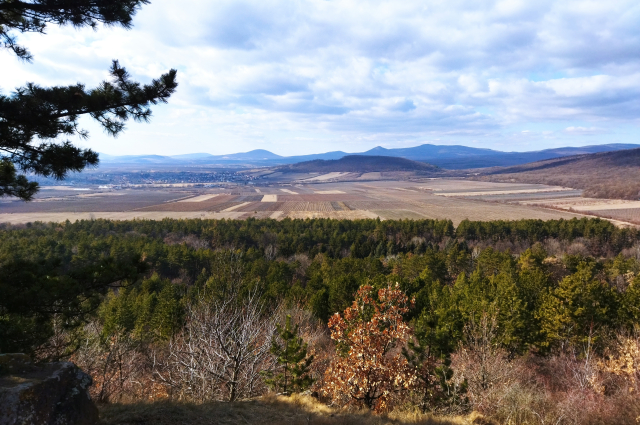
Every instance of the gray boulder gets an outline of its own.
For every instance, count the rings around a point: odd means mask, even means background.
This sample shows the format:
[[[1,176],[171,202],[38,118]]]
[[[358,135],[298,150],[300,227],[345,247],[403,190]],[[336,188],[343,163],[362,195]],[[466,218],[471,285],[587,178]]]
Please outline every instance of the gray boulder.
[[[91,425],[96,423],[98,419],[98,413],[97,409],[89,397],[88,388],[92,383],[92,378],[70,362],[60,362],[35,365],[30,362],[27,356],[20,354],[0,354],[0,425]]]

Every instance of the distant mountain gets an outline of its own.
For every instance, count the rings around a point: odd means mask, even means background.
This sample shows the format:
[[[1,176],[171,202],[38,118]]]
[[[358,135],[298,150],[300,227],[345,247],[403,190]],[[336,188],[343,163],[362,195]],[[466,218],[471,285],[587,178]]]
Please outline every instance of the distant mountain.
[[[349,153],[338,151],[317,154],[285,157],[260,149],[247,152],[224,155],[212,155],[203,153],[169,156],[150,155],[130,156],[113,156],[100,154],[100,158],[103,164],[125,164],[188,165],[193,164],[208,165],[269,166],[274,166],[316,160],[334,160],[349,156],[373,156],[396,157],[424,162],[447,169],[455,170],[501,166],[510,166],[573,155],[613,151],[640,147],[640,145],[626,144],[611,144],[580,147],[567,147],[527,152],[503,152],[494,150],[457,145],[438,145],[424,144],[419,146],[408,148],[387,149],[382,147],[377,147],[362,153]]]
[[[276,160],[284,158],[267,150],[260,149],[256,149],[245,153],[240,153],[225,155],[218,156],[214,156],[215,159],[240,160],[241,161],[259,161]]]
[[[604,198],[616,198],[636,200],[640,199],[640,148],[635,149],[587,154],[558,158],[510,167],[487,170],[485,175],[478,177],[483,180],[503,182],[514,182],[556,185],[580,189],[584,189],[584,196]]]
[[[114,156],[99,154],[100,161],[103,163],[133,164],[177,164],[181,162],[179,161],[167,156],[153,155],[136,155]]]
[[[222,163],[229,162],[236,163],[255,162],[276,161],[282,157],[266,150],[258,149],[247,152],[224,155],[213,155],[206,153],[198,153],[169,156],[151,155],[137,155],[115,156],[104,154],[98,154],[102,163],[113,164],[164,164],[171,165],[194,164]]]
[[[309,161],[278,167],[276,170],[287,173],[313,173],[350,172],[362,173],[371,172],[392,172],[407,171],[418,172],[422,174],[431,174],[443,171],[437,167],[421,162],[414,161],[403,158],[379,156],[350,155],[336,160],[317,160]]]
[[[361,154],[364,155],[370,155],[387,156],[402,157],[415,160],[425,160],[435,158],[451,158],[467,156],[501,154],[502,152],[489,149],[476,148],[459,145],[438,145],[424,144],[419,146],[410,148],[403,148],[387,149],[379,146]]]
[[[500,166],[509,166],[573,155],[621,150],[626,149],[638,148],[640,145],[628,144],[613,144],[576,147],[568,147],[526,152],[503,152],[494,150],[454,145],[450,146],[432,145],[426,144],[411,148],[389,149],[377,147],[362,154],[367,155],[397,156],[418,161],[422,161],[448,169],[454,170]]]
[[[193,153],[191,154],[174,155],[167,158],[172,158],[178,160],[192,160],[209,159],[215,156],[212,155],[207,153]]]

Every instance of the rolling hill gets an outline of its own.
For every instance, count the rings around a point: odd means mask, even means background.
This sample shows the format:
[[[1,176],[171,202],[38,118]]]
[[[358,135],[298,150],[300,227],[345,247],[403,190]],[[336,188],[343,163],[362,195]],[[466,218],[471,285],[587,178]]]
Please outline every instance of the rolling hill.
[[[414,161],[402,158],[379,156],[371,156],[351,155],[335,160],[317,160],[309,161],[278,167],[276,170],[287,173],[317,173],[344,172],[366,173],[369,172],[416,172],[420,174],[437,174],[443,171],[438,167],[421,162]]]
[[[515,182],[557,185],[584,190],[584,196],[603,198],[614,198],[635,200],[640,199],[640,148],[626,150],[580,155],[535,162],[527,164],[504,168],[493,169],[478,177],[479,179],[500,182]]]

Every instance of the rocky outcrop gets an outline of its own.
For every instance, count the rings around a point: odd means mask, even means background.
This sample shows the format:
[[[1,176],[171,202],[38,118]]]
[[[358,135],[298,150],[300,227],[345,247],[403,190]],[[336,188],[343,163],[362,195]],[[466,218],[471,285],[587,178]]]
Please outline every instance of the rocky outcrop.
[[[30,363],[28,357],[22,354],[0,354],[0,425],[28,424],[39,425],[85,425],[96,424],[98,417],[98,411],[88,395],[88,388],[92,382],[91,377],[70,362],[62,362],[37,365]]]

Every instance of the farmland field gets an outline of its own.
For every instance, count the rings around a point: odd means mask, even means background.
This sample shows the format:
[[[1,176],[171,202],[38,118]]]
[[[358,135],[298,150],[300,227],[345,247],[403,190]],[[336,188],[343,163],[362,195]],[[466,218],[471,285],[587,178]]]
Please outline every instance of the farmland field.
[[[120,190],[89,188],[74,189],[67,187],[46,188],[42,190],[35,201],[27,203],[5,198],[0,203],[0,222],[23,223],[34,221],[58,221],[97,218],[123,219],[210,218],[242,219],[249,218],[314,218],[318,217],[356,219],[363,218],[398,219],[450,219],[456,224],[465,219],[475,220],[518,219],[528,218],[541,219],[571,218],[592,215],[596,205],[587,199],[579,197],[581,191],[551,186],[446,179],[398,180],[383,181],[369,180],[330,182],[315,179],[308,183],[286,184],[264,184],[257,188],[244,185],[210,188],[183,187],[147,188],[140,186]],[[606,201],[602,215],[613,218],[611,211],[615,210],[616,220],[640,221],[640,208],[635,204]]]

